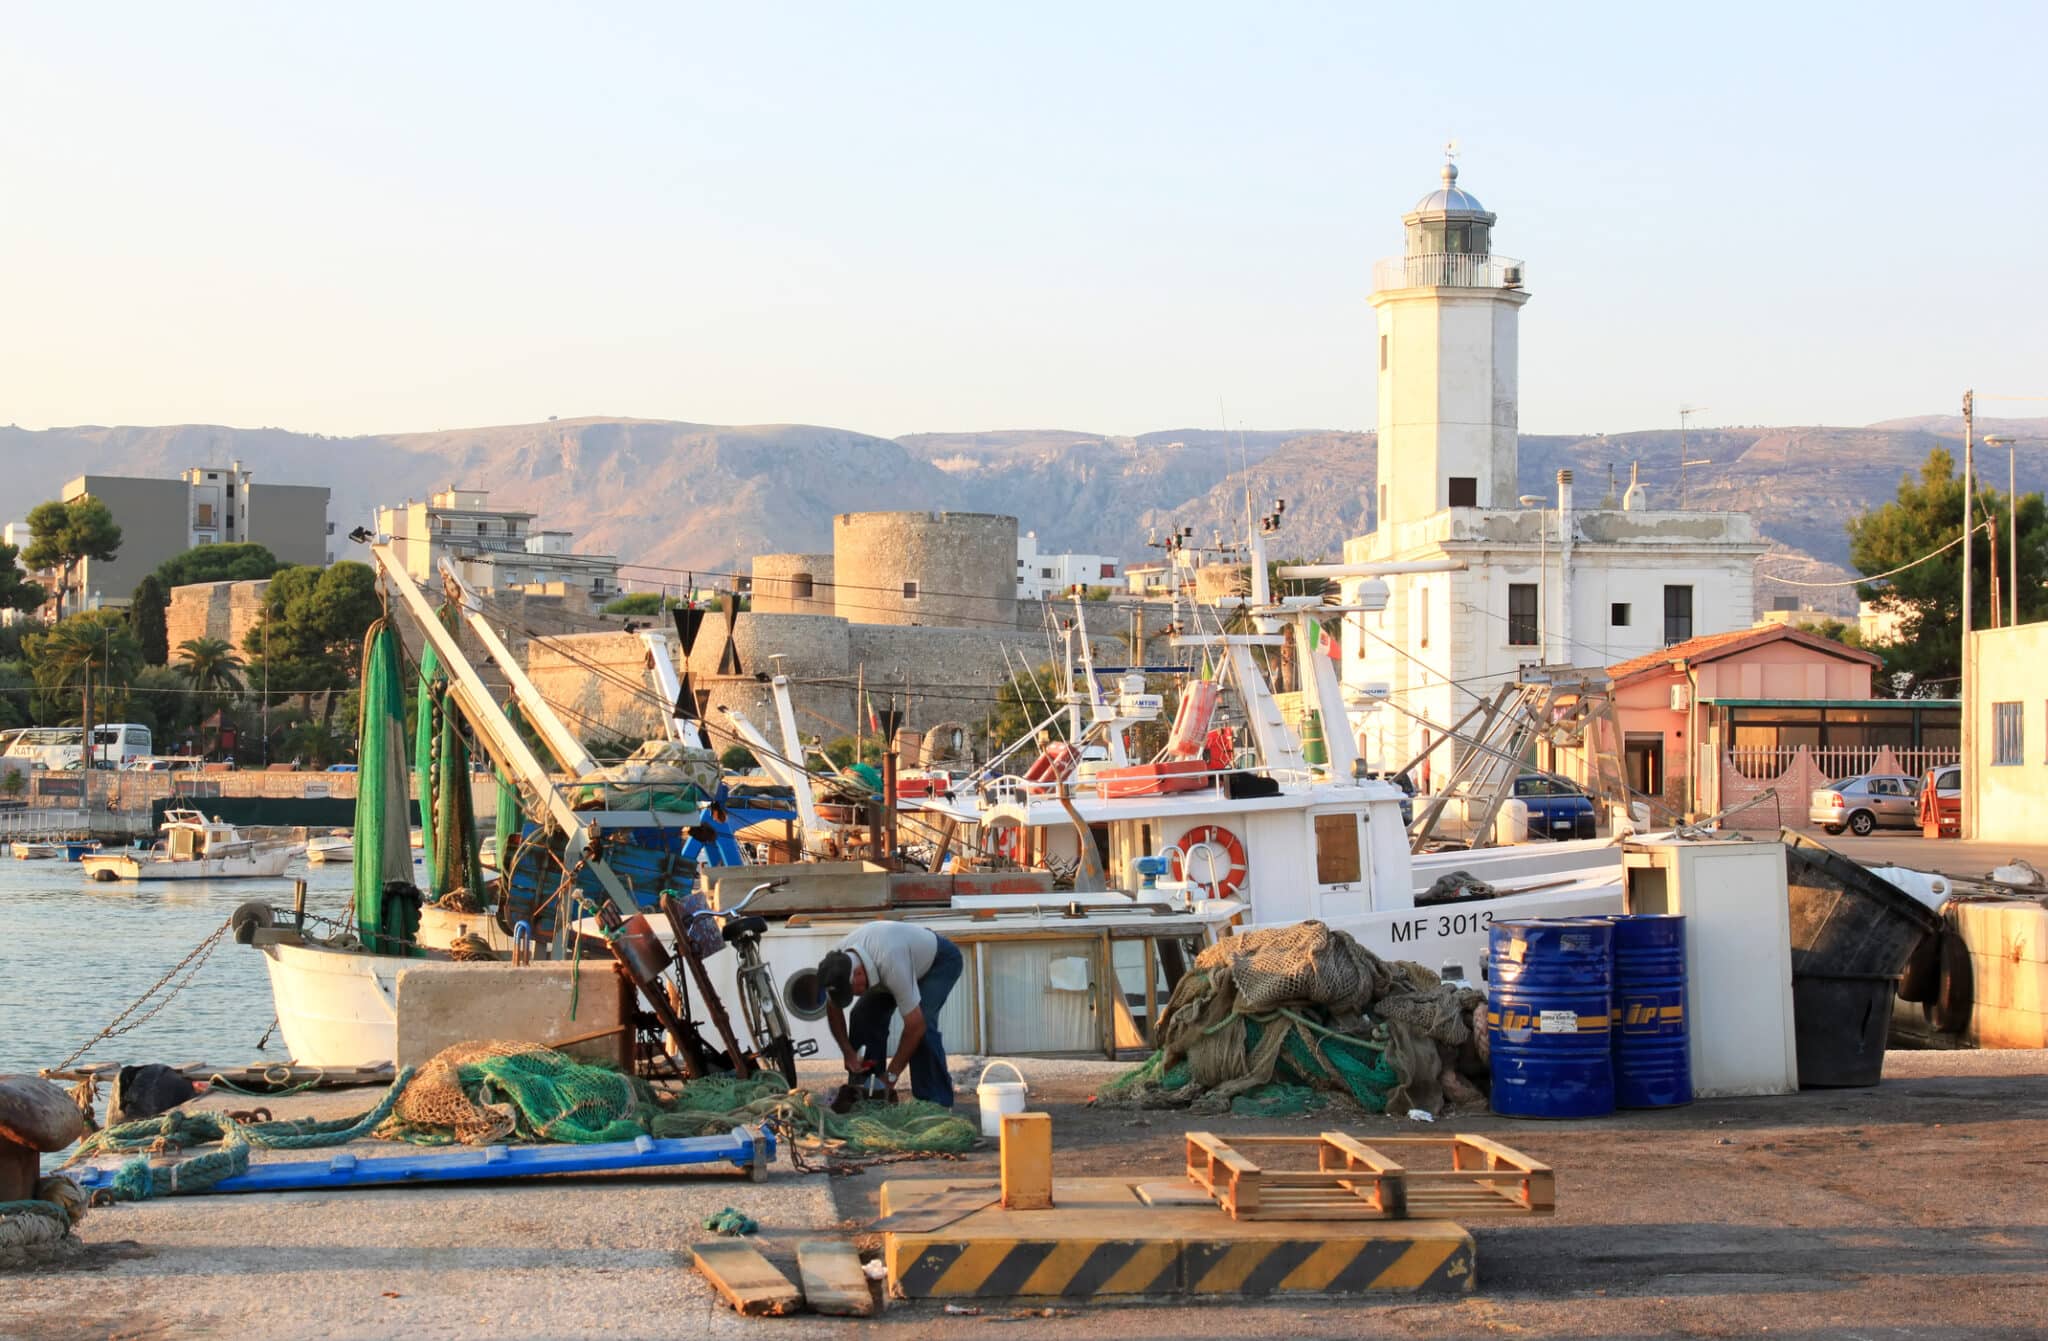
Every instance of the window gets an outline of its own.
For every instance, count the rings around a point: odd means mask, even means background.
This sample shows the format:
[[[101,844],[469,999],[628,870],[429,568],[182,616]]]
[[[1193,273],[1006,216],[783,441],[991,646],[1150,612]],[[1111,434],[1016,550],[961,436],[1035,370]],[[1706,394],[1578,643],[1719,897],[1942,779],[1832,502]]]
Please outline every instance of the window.
[[[225,491],[226,497],[232,499],[235,495],[235,486],[232,482],[226,485]]]
[[[209,527],[215,525],[213,505],[208,502],[203,502],[196,505],[195,524],[202,527]]]
[[[804,572],[800,572],[793,575],[791,579],[791,595],[793,599],[803,600],[812,599],[814,590],[814,578],[812,574]]]
[[[1450,477],[1448,481],[1448,507],[1477,507],[1477,477]]]
[[[1693,636],[1693,588],[1689,585],[1667,585],[1664,589],[1664,612],[1665,618],[1664,643],[1669,645],[1689,639]]]
[[[1357,882],[1362,877],[1357,815],[1351,813],[1317,815],[1313,818],[1316,846],[1317,882],[1325,885]]]
[[[915,599],[919,596],[919,583],[913,580],[902,583],[902,594],[904,600]]]
[[[1535,646],[1538,641],[1538,588],[1536,584],[1509,584],[1508,593],[1508,643],[1512,646]]]
[[[1387,334],[1382,334],[1379,341],[1380,361],[1380,371],[1386,371],[1389,366],[1389,338]]]
[[[1106,579],[1112,579],[1117,576],[1115,564],[1102,564],[1100,576]]]
[[[478,520],[476,523],[476,534],[480,536],[489,534],[489,522],[484,520]]]
[[[2023,704],[2019,702],[1999,702],[1993,704],[1993,735],[1994,741],[1993,766],[2023,764]]]
[[[1629,603],[1620,602],[1611,604],[1610,619],[1611,625],[1615,627],[1628,627],[1631,622],[1631,607]]]
[[[1042,567],[1040,571],[1042,579],[1050,579],[1054,577],[1054,570],[1050,567]],[[907,591],[906,594],[912,594]]]

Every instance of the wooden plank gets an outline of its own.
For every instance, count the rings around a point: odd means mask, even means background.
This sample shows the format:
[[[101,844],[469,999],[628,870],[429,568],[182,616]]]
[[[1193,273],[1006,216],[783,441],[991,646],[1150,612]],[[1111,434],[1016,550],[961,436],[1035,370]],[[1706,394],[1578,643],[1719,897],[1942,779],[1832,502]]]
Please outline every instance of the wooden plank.
[[[875,1313],[875,1300],[857,1252],[849,1241],[812,1240],[800,1243],[797,1249],[798,1274],[806,1303],[813,1312],[831,1316],[867,1317]]]
[[[736,1239],[693,1244],[692,1253],[695,1266],[736,1311],[747,1316],[781,1316],[797,1311],[803,1303],[803,1293],[751,1245]]]
[[[1134,1189],[1140,1200],[1151,1206],[1206,1206],[1215,1204],[1213,1196],[1198,1187],[1179,1182],[1158,1181],[1137,1184]]]

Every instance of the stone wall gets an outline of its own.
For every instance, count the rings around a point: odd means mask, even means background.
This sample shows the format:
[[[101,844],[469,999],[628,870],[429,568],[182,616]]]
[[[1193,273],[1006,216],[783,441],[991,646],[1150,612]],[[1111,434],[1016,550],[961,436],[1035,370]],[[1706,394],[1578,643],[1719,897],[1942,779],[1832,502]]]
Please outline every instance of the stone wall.
[[[751,561],[750,603],[754,612],[768,614],[835,614],[834,556],[830,554],[785,554],[755,555]]]
[[[839,514],[834,520],[835,610],[840,616],[859,623],[1008,629],[1016,624],[1017,519],[995,514],[914,511]]]
[[[166,614],[167,643],[175,662],[178,648],[186,641],[197,639],[217,639],[229,643],[239,654],[247,633],[257,625],[261,614],[263,594],[269,584],[267,579],[191,584],[171,589]]]

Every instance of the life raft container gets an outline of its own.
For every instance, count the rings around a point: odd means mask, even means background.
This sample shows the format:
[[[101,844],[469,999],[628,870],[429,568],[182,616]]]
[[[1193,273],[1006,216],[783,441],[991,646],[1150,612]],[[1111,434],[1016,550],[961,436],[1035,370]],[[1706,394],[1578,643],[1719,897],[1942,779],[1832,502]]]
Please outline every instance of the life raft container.
[[[1174,760],[1192,760],[1202,756],[1219,696],[1218,688],[1213,681],[1197,680],[1182,688],[1175,720],[1166,749],[1167,757]]]

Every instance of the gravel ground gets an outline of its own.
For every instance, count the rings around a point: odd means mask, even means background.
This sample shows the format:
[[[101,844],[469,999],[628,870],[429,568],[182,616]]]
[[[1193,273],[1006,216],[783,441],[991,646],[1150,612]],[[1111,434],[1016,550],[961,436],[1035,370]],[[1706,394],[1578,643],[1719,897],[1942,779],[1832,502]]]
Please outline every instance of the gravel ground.
[[[619,1175],[519,1184],[185,1199],[97,1210],[81,1226],[87,1249],[58,1270],[0,1277],[0,1336],[44,1339],[218,1336],[316,1338],[706,1338],[802,1327],[806,1338],[869,1329],[912,1337],[986,1334],[1132,1338],[1196,1336],[1650,1336],[1945,1337],[2048,1334],[2048,1237],[2037,1194],[2048,1166],[2048,1053],[1923,1052],[1890,1054],[1884,1086],[1760,1100],[1726,1100],[1590,1123],[1519,1123],[1480,1114],[1437,1127],[1492,1132],[1559,1169],[1559,1213],[1552,1219],[1477,1223],[1480,1292],[1456,1300],[1237,1306],[1221,1328],[1213,1308],[1101,1306],[1041,1316],[1004,1308],[967,1318],[924,1305],[899,1305],[874,1324],[740,1319],[720,1305],[687,1264],[702,1218],[731,1203],[763,1222],[762,1248],[787,1266],[800,1238],[859,1230],[889,1169],[838,1179],[796,1175],[782,1162],[767,1185],[703,1174]],[[1025,1062],[1036,1106],[1053,1114],[1061,1174],[1174,1176],[1190,1126],[1237,1132],[1289,1130],[1283,1122],[1094,1110],[1085,1100],[1116,1065]],[[270,1105],[282,1114],[333,1115],[365,1107],[368,1091],[300,1097]],[[1340,1124],[1362,1135],[1420,1125],[1374,1118]],[[993,1171],[993,1152],[978,1152],[947,1171]],[[961,1061],[962,1103],[972,1104],[973,1062]],[[837,1077],[816,1067],[805,1076],[815,1089]]]

